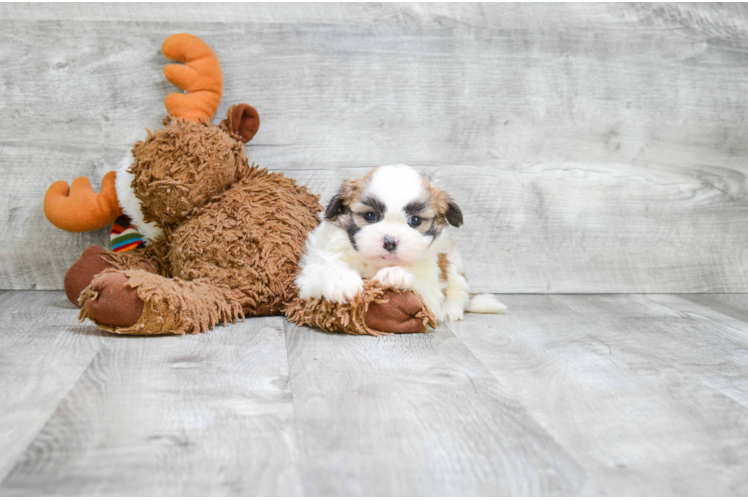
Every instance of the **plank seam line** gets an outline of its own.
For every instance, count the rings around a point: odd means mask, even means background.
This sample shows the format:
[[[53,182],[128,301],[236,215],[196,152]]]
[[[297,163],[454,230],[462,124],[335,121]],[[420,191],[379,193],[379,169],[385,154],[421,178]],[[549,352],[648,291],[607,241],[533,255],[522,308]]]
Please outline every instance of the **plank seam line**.
[[[529,412],[528,408],[517,399],[511,398],[513,402],[523,409],[526,415],[538,429],[544,433],[544,437],[554,443],[578,468],[584,475],[585,479],[601,491],[605,491],[590,474],[574,453],[557,440],[555,436],[540,422]],[[446,323],[440,323],[470,354],[485,371],[492,380],[500,387],[501,383],[496,377],[480,359]],[[472,377],[468,376],[472,384],[473,382]],[[461,366],[465,366],[460,363],[458,362]]]
[[[24,448],[15,459],[11,468],[10,466],[4,476],[0,478],[0,490],[5,489],[5,483],[9,477],[18,465],[28,449],[37,439],[51,419],[56,413],[61,405],[65,401],[81,379],[91,366],[99,355],[105,344],[103,341],[97,350],[93,353],[90,361],[81,371],[78,377],[73,381],[68,389],[49,414],[47,418],[36,433],[29,440]],[[0,496],[7,496],[1,490]],[[103,335],[99,336],[103,339],[107,338]]]
[[[295,396],[291,366],[289,355],[288,338],[291,334],[289,331],[289,326],[293,328],[294,325],[284,316],[282,317],[283,327],[282,331],[283,335],[284,346],[286,354],[286,363],[288,371],[288,382],[291,395],[291,405],[293,420],[293,430],[295,435],[299,457],[299,470],[302,496],[308,496],[306,489],[306,482],[304,478],[306,467],[306,444],[301,438],[301,434],[298,423],[295,401]]]

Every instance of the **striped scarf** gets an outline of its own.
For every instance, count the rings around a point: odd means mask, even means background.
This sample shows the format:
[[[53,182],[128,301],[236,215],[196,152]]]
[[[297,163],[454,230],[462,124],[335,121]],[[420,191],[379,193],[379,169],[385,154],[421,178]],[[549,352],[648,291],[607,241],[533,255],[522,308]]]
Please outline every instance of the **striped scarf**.
[[[111,229],[110,238],[113,252],[122,252],[146,246],[147,242],[132,224],[129,217],[122,215],[115,220]]]

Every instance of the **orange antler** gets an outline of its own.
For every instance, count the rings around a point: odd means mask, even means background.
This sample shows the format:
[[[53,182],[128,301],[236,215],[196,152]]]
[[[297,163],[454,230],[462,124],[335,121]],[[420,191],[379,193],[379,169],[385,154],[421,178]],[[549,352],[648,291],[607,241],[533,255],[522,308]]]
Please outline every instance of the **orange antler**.
[[[175,118],[182,118],[192,121],[211,120],[219,106],[222,96],[223,80],[221,68],[217,57],[210,47],[197,37],[184,33],[169,36],[162,45],[162,52],[168,58],[185,64],[173,64],[165,66],[164,73],[166,79],[188,93],[185,94],[172,93],[168,95],[164,101],[168,113]]]
[[[73,232],[86,232],[101,228],[113,222],[122,212],[119,206],[115,189],[115,172],[109,171],[102,180],[102,187],[99,193],[95,193],[89,180],[84,177],[76,178],[69,187],[66,181],[56,181],[48,188],[44,201],[44,212],[49,221],[59,228]]]

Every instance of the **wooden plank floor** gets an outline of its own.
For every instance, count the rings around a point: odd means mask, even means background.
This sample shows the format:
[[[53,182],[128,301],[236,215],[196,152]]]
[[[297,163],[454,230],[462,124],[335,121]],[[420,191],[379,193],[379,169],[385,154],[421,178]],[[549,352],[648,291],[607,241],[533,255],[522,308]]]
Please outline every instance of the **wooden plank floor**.
[[[376,338],[327,334],[295,326],[278,317],[254,319],[197,336],[117,337],[76,322],[76,312],[61,292],[0,292],[0,495],[462,495],[481,494],[506,495],[748,495],[748,295],[503,295],[511,310],[504,316],[469,315],[463,322],[446,324],[429,334]]]

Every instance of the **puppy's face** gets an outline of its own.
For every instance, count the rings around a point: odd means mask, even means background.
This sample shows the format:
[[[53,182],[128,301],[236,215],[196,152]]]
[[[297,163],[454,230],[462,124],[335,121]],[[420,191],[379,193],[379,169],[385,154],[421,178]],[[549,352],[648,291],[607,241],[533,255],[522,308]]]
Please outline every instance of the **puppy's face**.
[[[376,267],[399,266],[411,264],[420,260],[433,242],[441,233],[446,225],[460,226],[463,221],[461,210],[445,192],[433,187],[413,169],[405,165],[397,165],[377,168],[360,179],[345,181],[339,192],[331,200],[324,215],[327,219],[346,231],[353,247],[367,262]]]

